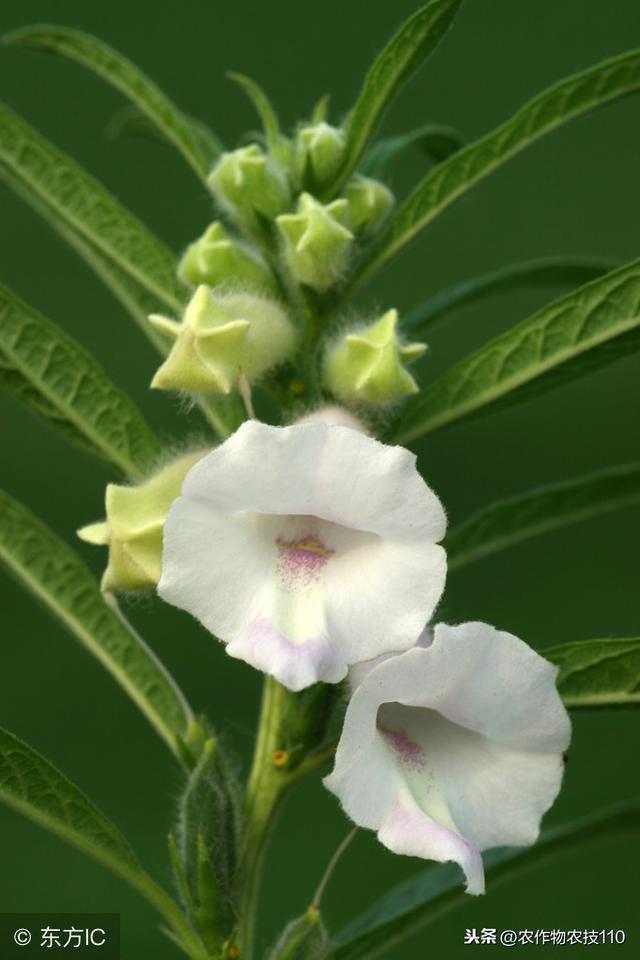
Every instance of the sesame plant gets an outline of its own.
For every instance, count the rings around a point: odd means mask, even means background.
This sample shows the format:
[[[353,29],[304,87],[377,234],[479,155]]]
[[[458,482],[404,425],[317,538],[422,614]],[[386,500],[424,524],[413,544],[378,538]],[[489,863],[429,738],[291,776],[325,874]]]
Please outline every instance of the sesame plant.
[[[105,572],[98,584],[78,556],[24,505],[0,493],[0,556],[6,569],[101,662],[162,738],[182,771],[182,790],[168,851],[176,888],[168,892],[142,868],[130,842],[64,774],[10,732],[0,731],[0,799],[113,870],[156,908],[177,952],[194,959],[255,956],[254,933],[269,837],[283,797],[307,777],[335,795],[352,827],[372,830],[390,852],[437,862],[407,886],[393,889],[342,930],[328,930],[322,916],[322,897],[335,857],[301,917],[282,916],[282,933],[266,954],[272,960],[351,960],[376,956],[471,895],[594,837],[640,829],[639,806],[612,809],[539,836],[541,818],[559,792],[570,735],[569,710],[640,704],[640,639],[592,638],[536,653],[522,640],[489,624],[433,622],[448,572],[539,532],[640,500],[640,465],[626,465],[491,504],[448,534],[442,502],[419,473],[409,445],[434,431],[522,400],[625,356],[640,346],[640,260],[618,265],[573,257],[512,265],[443,290],[402,317],[391,303],[378,312],[354,314],[349,298],[455,200],[529,144],[576,117],[640,90],[640,50],[624,53],[559,81],[478,141],[466,144],[454,130],[430,125],[397,137],[379,138],[377,128],[400,88],[421,67],[452,25],[461,0],[433,0],[412,15],[374,61],[346,118],[332,118],[326,96],[294,130],[284,130],[265,92],[247,76],[232,75],[256,108],[263,130],[228,149],[203,122],[186,115],[130,62],[93,36],[59,26],[27,26],[4,37],[5,42],[62,55],[95,72],[132,100],[135,124],[146,124],[178,149],[204,187],[203,232],[177,257],[97,181],[6,107],[0,107],[1,177],[55,229],[97,273],[159,353],[151,388],[199,408],[203,426],[197,439],[178,437],[167,453],[136,407],[80,345],[5,286],[0,288],[0,382],[54,430],[106,464],[114,479],[96,493],[96,522],[78,516],[78,536],[104,551]],[[192,708],[172,676],[126,618],[127,603],[142,590],[193,615],[226,653],[265,675],[252,764],[244,776],[206,703]],[[546,281],[551,275],[570,291],[485,344],[433,381],[420,361],[430,326],[460,305],[505,285]],[[395,197],[386,182],[397,156],[418,143],[430,159],[428,171],[407,197]]]

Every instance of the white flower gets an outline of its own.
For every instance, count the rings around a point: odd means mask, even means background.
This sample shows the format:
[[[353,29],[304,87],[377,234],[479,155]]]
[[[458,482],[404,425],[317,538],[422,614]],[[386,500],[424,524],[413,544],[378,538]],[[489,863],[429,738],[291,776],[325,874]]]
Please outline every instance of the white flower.
[[[473,621],[458,626],[436,625],[433,639],[406,652],[357,669],[359,683],[350,700],[332,774],[324,781],[356,824],[377,831],[379,840],[393,852],[460,864],[466,876],[468,893],[485,892],[481,850],[500,845],[527,846],[538,838],[540,819],[558,794],[563,772],[563,753],[570,740],[570,723],[555,686],[556,668],[513,635]]]
[[[417,473],[414,456],[405,449],[385,445],[352,428],[325,423],[315,415],[310,420],[280,429],[250,420],[190,471],[166,521],[160,596],[194,615],[227,645],[228,653],[270,674],[294,691],[318,681],[339,682],[346,674],[349,664],[389,651],[407,649],[433,611],[443,590],[446,570],[445,552],[437,543],[445,533],[446,519],[439,500]]]

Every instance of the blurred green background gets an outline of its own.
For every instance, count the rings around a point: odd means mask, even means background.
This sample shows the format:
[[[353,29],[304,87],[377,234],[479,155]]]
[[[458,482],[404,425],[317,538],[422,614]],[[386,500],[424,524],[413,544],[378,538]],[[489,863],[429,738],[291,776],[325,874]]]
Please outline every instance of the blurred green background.
[[[318,95],[331,91],[334,120],[350,106],[370,59],[417,3],[412,0],[327,0],[317,5],[290,0],[175,3],[67,0],[4,0],[2,29],[45,20],[96,32],[134,60],[188,111],[210,122],[228,145],[257,124],[249,104],[224,74],[229,68],[251,74],[265,85],[289,125],[307,113]],[[589,254],[629,260],[639,254],[640,98],[631,98],[581,119],[536,145],[476,188],[442,217],[359,297],[363,308],[408,307],[456,280],[524,258],[556,254]],[[119,824],[152,874],[169,884],[165,842],[180,786],[179,771],[144,720],[99,666],[12,582],[0,577],[3,645],[0,722],[52,759]],[[451,123],[472,139],[495,125],[546,84],[638,43],[640,16],[637,0],[519,0],[467,1],[447,39],[400,99],[385,123],[385,132],[400,133],[427,121]],[[493,498],[638,458],[638,359],[637,355],[520,407],[434,435],[419,449],[425,475],[444,500],[453,524]],[[638,509],[599,518],[537,539],[451,574],[440,619],[478,618],[514,632],[539,649],[564,641],[638,634]],[[4,48],[0,53],[1,93],[15,109],[96,175],[177,251],[198,234],[211,217],[208,198],[177,153],[152,141],[110,139],[104,131],[123,100],[75,64]],[[172,397],[147,391],[157,358],[130,320],[79,259],[5,188],[0,194],[2,279],[90,349],[169,443],[198,422],[182,418]],[[462,942],[465,927],[627,929],[626,946],[591,948],[599,954],[638,955],[638,843],[612,842],[569,857],[466,904],[392,953],[399,958],[469,956]],[[153,912],[118,880],[30,823],[0,809],[0,910],[5,911],[116,911],[122,913],[123,957],[168,960],[178,952],[159,932]],[[100,517],[107,471],[58,439],[7,397],[1,396],[1,483],[73,544],[75,528]],[[177,676],[195,707],[206,709],[246,764],[258,703],[260,676],[231,658],[185,614],[145,598],[129,610],[135,623]],[[308,902],[326,861],[349,827],[333,798],[315,781],[289,799],[272,848],[261,925],[262,943]],[[640,792],[637,714],[615,712],[577,716],[564,790],[546,823],[561,822]],[[464,309],[434,329],[423,381],[562,291],[553,288],[500,295],[480,307]],[[334,929],[396,881],[422,868],[421,862],[388,854],[370,834],[361,833],[340,864],[326,896],[327,918]],[[394,170],[393,187],[402,195],[426,165],[417,151],[405,157]],[[104,559],[95,547],[74,544],[98,574]]]

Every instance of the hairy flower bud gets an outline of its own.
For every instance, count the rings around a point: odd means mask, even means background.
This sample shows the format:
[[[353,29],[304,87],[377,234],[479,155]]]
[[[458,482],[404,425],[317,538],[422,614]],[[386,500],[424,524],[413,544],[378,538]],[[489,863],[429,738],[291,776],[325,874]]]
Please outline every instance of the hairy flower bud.
[[[370,325],[343,335],[328,351],[325,358],[324,373],[325,384],[334,395],[345,402],[381,405],[417,391],[418,387],[414,379],[402,364],[419,356],[427,349],[425,344],[420,343],[402,344],[397,335],[398,313],[392,309]]]
[[[257,288],[274,288],[274,278],[266,262],[257,250],[245,243],[240,242],[231,237],[220,223],[216,221],[207,227],[202,236],[188,246],[179,265],[178,273],[181,280],[194,287],[202,283],[212,287],[222,284],[242,283]]]
[[[276,944],[267,955],[267,960],[318,960],[327,954],[329,939],[318,908],[314,906],[310,906],[303,915],[290,922],[284,930]]]
[[[108,484],[105,497],[106,519],[79,529],[78,536],[85,542],[109,546],[109,560],[101,582],[103,591],[126,590],[134,591],[154,588],[159,581],[161,570],[163,526],[171,504],[179,494],[186,473],[208,450],[201,450],[182,456],[163,468],[145,482],[135,486]]]
[[[251,382],[288,357],[295,346],[295,330],[287,314],[279,304],[266,297],[244,292],[219,293],[201,284],[197,289],[187,307],[180,323],[153,314],[149,321],[162,332],[175,338],[175,342],[167,358],[156,373],[151,384],[153,388],[203,393],[211,392],[228,394],[236,387],[241,372]]]
[[[252,227],[257,225],[256,213],[271,219],[286,210],[290,203],[290,192],[285,175],[273,160],[267,156],[256,143],[230,152],[223,153],[211,172],[208,179],[209,186],[220,205],[232,215],[235,219]]]
[[[331,180],[340,167],[344,156],[345,144],[345,135],[343,130],[332,126],[323,121],[312,125],[305,126],[299,130],[296,141],[297,164],[300,175],[304,183],[308,179],[316,189]]]
[[[353,233],[344,225],[347,212],[347,201],[339,199],[325,206],[307,193],[303,193],[300,197],[296,213],[278,216],[277,222],[283,238],[284,255],[293,276],[298,281],[321,292],[331,287],[342,275],[347,265],[353,242]]]
[[[354,233],[369,233],[375,230],[387,215],[394,202],[393,193],[380,181],[357,174],[347,185],[344,192],[348,203],[347,224]]]

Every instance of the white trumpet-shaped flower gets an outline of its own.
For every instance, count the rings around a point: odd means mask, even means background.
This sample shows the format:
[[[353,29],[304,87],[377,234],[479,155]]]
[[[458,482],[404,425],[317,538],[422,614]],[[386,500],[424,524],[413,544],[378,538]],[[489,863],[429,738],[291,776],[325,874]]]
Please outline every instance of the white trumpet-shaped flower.
[[[281,429],[250,420],[190,471],[166,521],[160,596],[191,613],[226,644],[229,653],[270,674],[294,691],[318,681],[337,682],[346,676],[348,665],[389,651],[406,649],[433,611],[442,592],[446,571],[445,552],[437,543],[445,533],[446,519],[440,502],[416,471],[415,457],[403,448],[384,445],[357,429],[311,419]]]
[[[563,771],[563,753],[570,740],[570,723],[556,688],[556,668],[513,635],[475,621],[457,626],[439,625],[412,650],[357,667],[351,678],[358,684],[348,706],[332,774],[324,781],[356,824],[377,831],[379,840],[393,852],[439,861],[455,861],[463,868],[471,895],[485,892],[481,850],[501,845],[528,846],[537,840],[540,820],[559,792]]]

